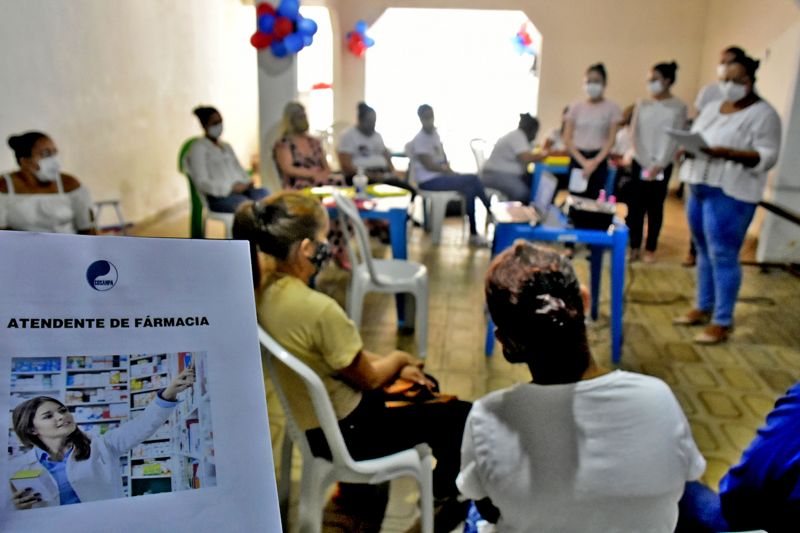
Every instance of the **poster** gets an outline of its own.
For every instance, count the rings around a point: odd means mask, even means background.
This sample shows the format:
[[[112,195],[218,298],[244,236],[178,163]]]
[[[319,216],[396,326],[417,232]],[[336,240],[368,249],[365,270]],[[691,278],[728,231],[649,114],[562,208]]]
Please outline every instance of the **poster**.
[[[0,532],[170,531],[281,531],[258,341],[248,245],[244,242],[57,235],[0,231],[0,404]]]

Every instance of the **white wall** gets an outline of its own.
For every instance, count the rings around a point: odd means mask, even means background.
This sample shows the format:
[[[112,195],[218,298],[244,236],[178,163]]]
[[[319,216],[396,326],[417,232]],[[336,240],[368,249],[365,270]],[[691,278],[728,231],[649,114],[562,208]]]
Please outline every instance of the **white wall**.
[[[236,0],[122,0],[3,0],[0,22],[0,80],[0,136],[4,143],[9,135],[36,128],[51,134],[59,148],[64,169],[89,187],[95,199],[121,197],[127,218],[138,221],[186,199],[188,187],[176,169],[177,152],[182,141],[200,131],[191,109],[200,102],[215,105],[224,114],[226,139],[232,143],[245,167],[257,149],[258,106],[255,53],[248,41],[254,29],[254,9]],[[16,167],[10,149],[0,149],[0,170]]]
[[[582,75],[591,62],[603,61],[609,73],[608,96],[624,106],[646,95],[644,80],[651,65],[660,61],[676,60],[680,66],[676,95],[692,101],[698,87],[700,71],[700,52],[703,48],[708,1],[688,0],[499,0],[374,0],[367,2],[359,0],[328,0],[338,24],[339,38],[352,27],[356,20],[365,19],[372,24],[387,7],[465,8],[524,11],[542,35],[543,40],[539,108],[539,116],[545,131],[559,123],[561,111],[565,104],[582,97]],[[354,57],[342,48],[335,71],[336,115],[338,120],[351,120],[357,102],[363,98],[364,61]],[[397,76],[399,86],[409,81],[409,76]],[[414,39],[414,29],[409,27],[409,38]]]

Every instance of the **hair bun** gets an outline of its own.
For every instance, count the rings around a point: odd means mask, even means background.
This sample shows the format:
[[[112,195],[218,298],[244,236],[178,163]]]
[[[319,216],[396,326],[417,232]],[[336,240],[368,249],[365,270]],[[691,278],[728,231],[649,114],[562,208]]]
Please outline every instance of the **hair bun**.
[[[676,61],[672,60],[674,61],[670,62],[670,66],[675,70],[679,69],[678,68],[678,65]]]
[[[7,139],[7,143],[10,148],[14,151],[16,152],[19,148],[19,144],[20,136],[16,135],[12,135]]]

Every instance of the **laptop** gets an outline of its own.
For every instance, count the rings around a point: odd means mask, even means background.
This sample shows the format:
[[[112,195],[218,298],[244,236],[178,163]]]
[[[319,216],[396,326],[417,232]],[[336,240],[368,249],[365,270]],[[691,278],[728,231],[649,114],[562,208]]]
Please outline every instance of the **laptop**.
[[[546,227],[559,227],[563,226],[556,207],[553,203],[557,192],[559,179],[550,172],[546,171],[541,173],[537,189],[533,201],[532,206],[536,212],[540,224]]]

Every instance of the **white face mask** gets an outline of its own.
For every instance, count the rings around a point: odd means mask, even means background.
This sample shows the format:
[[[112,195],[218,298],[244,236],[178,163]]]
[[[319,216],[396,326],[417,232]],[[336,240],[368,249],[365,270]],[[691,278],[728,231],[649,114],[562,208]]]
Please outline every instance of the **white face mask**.
[[[664,91],[664,86],[660,80],[656,80],[648,82],[647,87],[648,91],[651,95],[655,95],[659,94]]]
[[[747,90],[745,85],[729,81],[726,82],[720,82],[719,87],[725,101],[734,102],[739,101],[747,95]]]
[[[219,123],[208,127],[208,136],[214,139],[218,139],[221,135],[223,131],[223,123]]]
[[[52,182],[57,180],[60,175],[60,165],[56,156],[51,156],[49,157],[43,158],[38,161],[39,170],[35,172],[35,174],[38,180],[44,182]]]
[[[726,72],[727,68],[727,64],[722,63],[724,64],[718,64],[716,68],[716,72],[717,78],[721,78]]]
[[[584,84],[584,90],[589,97],[593,99],[600,97],[603,93],[604,88],[602,84],[592,82],[594,83],[588,83]]]

